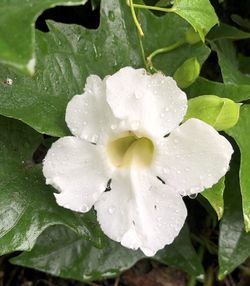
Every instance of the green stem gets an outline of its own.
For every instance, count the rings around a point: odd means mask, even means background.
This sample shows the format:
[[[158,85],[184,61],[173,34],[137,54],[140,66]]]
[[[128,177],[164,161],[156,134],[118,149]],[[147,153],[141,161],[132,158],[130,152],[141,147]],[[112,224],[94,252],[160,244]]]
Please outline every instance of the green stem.
[[[144,35],[144,34],[141,27],[136,15],[134,7],[133,0],[128,0],[127,3],[129,6],[131,10],[131,12],[133,19],[138,31],[139,34],[142,38]]]
[[[152,62],[153,58],[158,55],[162,53],[167,53],[181,46],[186,42],[182,39],[171,45],[163,48],[158,49],[151,53],[147,58],[147,65],[151,70],[154,69]]]
[[[205,279],[204,286],[213,286],[214,284],[214,277],[213,268],[211,267],[209,267],[207,272],[206,275]]]
[[[175,7],[169,8],[159,7],[155,6],[151,6],[139,4],[133,4],[134,8],[145,9],[153,10],[157,11],[166,12],[166,13],[168,12],[172,12],[176,11],[176,8]]]
[[[195,286],[196,284],[196,277],[195,276],[191,276],[187,284],[187,286]]]

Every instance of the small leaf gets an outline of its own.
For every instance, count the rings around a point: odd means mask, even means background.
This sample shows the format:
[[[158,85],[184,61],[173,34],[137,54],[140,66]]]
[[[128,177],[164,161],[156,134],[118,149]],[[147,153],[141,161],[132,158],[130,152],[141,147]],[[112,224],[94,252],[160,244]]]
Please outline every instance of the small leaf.
[[[191,118],[196,118],[202,120],[207,123],[214,127],[217,131],[226,130],[233,127],[237,123],[239,118],[240,104],[236,103],[230,99],[224,98],[219,97],[214,95],[203,95],[190,99],[188,102],[188,109],[184,119],[185,121]]]
[[[224,201],[223,196],[225,185],[225,177],[221,178],[219,182],[210,188],[202,192],[201,195],[207,199],[215,211],[217,215],[219,220],[222,218],[224,210]]]
[[[111,277],[115,276],[121,272],[129,268],[140,259],[145,258],[142,252],[128,249],[113,241],[107,238],[105,239],[104,248],[96,248],[87,240],[68,229],[62,226],[57,226],[48,229],[39,237],[35,246],[31,251],[23,253],[17,257],[11,260],[11,262],[22,266],[29,267],[55,275],[67,278],[76,279],[82,281],[89,281]],[[173,243],[160,252],[153,258],[165,264],[173,265],[193,275],[198,276],[203,274],[203,269],[198,257],[191,244],[187,227],[184,227]]]
[[[200,72],[200,65],[198,61],[195,57],[194,57],[187,59],[175,72],[173,77],[177,83],[177,85],[181,88],[186,88],[192,84],[198,77]]]
[[[250,139],[249,127],[250,121],[250,105],[243,105],[241,108],[241,115],[239,121],[237,125],[231,129],[227,131],[227,134],[233,137],[237,143],[240,149],[241,156],[240,175],[240,183],[242,199],[243,211],[245,227],[246,231],[250,231],[250,194],[249,189],[250,191],[250,163],[249,165],[250,159],[249,145]]]
[[[213,7],[210,3],[209,0],[175,0],[173,7],[173,11],[180,16],[190,23],[193,26],[194,30],[198,32],[203,42],[207,33],[214,25],[218,23],[218,19],[215,12]]]

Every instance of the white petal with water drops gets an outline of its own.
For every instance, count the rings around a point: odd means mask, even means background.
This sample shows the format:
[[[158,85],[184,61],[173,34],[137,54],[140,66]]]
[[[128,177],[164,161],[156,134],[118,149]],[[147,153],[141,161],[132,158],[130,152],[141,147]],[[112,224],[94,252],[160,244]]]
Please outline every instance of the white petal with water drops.
[[[103,144],[112,133],[112,126],[118,123],[116,119],[115,119],[109,106],[106,101],[105,90],[105,79],[103,82],[97,75],[92,75],[87,78],[86,86],[83,94],[74,96],[68,104],[66,111],[66,122],[69,128],[74,135],[81,138],[93,143],[99,143]]]
[[[130,170],[117,171],[112,177],[111,191],[102,194],[95,206],[98,219],[105,234],[129,248],[136,249],[140,248],[147,256],[153,256],[159,249],[163,248],[166,244],[170,244],[178,234],[184,223],[187,214],[185,205],[180,195],[167,186],[163,184],[155,177],[150,174],[146,169],[143,172],[133,168]],[[112,208],[116,205],[115,209]]]
[[[152,75],[147,74],[144,69],[134,69],[130,67],[124,67],[106,80],[106,92],[107,100],[115,116],[124,121],[128,130],[139,130],[153,137],[158,136],[162,137],[168,133],[177,126],[182,120],[186,112],[187,104],[186,94],[180,89],[177,86],[175,82],[171,77],[167,77],[160,73]]]
[[[158,146],[156,148],[157,152],[154,163],[154,172],[159,176],[170,186],[183,195],[188,195],[200,192],[218,182],[221,177],[225,175],[229,167],[229,164],[233,151],[232,147],[226,138],[222,136],[211,126],[197,119],[191,119],[175,129],[168,137],[158,142]],[[167,164],[168,172],[164,171],[164,166]]]
[[[112,171],[106,157],[104,155],[104,151],[101,146],[96,146],[75,137],[63,137],[54,143],[49,150],[43,163],[43,172],[47,183],[52,185],[61,192],[55,195],[58,204],[75,211],[86,212],[91,208],[102,192],[104,192]]]

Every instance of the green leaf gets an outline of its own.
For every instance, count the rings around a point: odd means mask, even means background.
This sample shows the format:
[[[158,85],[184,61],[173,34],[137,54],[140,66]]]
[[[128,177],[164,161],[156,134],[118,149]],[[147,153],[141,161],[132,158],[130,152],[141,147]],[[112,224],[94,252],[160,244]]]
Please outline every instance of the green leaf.
[[[249,85],[250,81],[250,76],[248,75],[243,74],[239,69],[239,65],[237,57],[235,48],[233,45],[232,41],[224,39],[225,40],[219,40],[215,42],[211,42],[212,49],[216,51],[218,57],[222,75],[224,83],[230,84]]]
[[[233,101],[231,99],[223,98],[213,95],[203,95],[188,100],[188,109],[186,114],[183,121],[185,121],[191,118],[196,118],[201,120],[209,124],[219,131],[226,130],[233,127],[237,123],[239,118],[240,108],[240,104]]]
[[[204,275],[204,270],[200,259],[194,249],[191,243],[188,227],[184,226],[177,238],[176,238],[172,244],[159,251],[153,259],[155,259],[162,263],[174,266],[186,272],[191,275],[201,279]]]
[[[221,178],[219,182],[211,187],[212,188],[207,189],[200,194],[207,199],[215,211],[217,215],[219,220],[222,218],[224,210],[224,201],[223,196],[225,185],[225,177]]]
[[[35,74],[33,78],[18,75],[4,66],[0,66],[0,114],[18,119],[26,123],[41,133],[46,133],[53,136],[63,136],[69,133],[64,120],[66,106],[69,100],[76,94],[82,93],[86,78],[91,74],[97,74],[102,77],[115,72],[124,66],[143,67],[143,62],[136,29],[132,18],[130,9],[124,0],[102,1],[101,12],[101,24],[97,30],[88,30],[76,25],[68,25],[49,22],[50,33],[36,32],[36,52],[38,60]],[[188,27],[187,23],[179,17],[173,14],[168,14],[160,18],[147,11],[140,11],[140,17],[145,34],[143,42],[145,49],[146,56],[158,48],[166,46],[182,38],[185,34]],[[185,45],[172,52],[157,56],[154,63],[157,68],[169,74],[173,73],[181,63],[190,57],[196,56],[201,65],[208,55],[210,50],[203,44],[199,43],[195,45]],[[7,78],[14,80],[12,85],[5,84]],[[164,37],[159,37],[157,31],[164,34]],[[171,32],[166,33],[166,29]]]
[[[100,244],[100,230],[92,213],[85,215],[81,215],[70,211],[60,207],[56,204],[52,189],[46,186],[42,173],[40,165],[34,164],[32,159],[33,153],[40,144],[42,140],[41,136],[28,127],[17,121],[9,119],[0,116],[0,131],[1,135],[0,140],[0,218],[0,255],[19,250],[30,250],[34,244],[36,239],[47,227],[57,224],[62,224],[70,228],[79,234]]]
[[[92,11],[93,10],[95,10],[100,4],[101,0],[91,0]]]
[[[241,109],[241,115],[237,125],[231,129],[226,132],[235,139],[240,149],[241,154],[240,177],[240,183],[242,199],[243,210],[245,227],[246,231],[250,231],[250,194],[249,189],[250,191],[250,163],[249,165],[250,159],[249,145],[250,139],[249,127],[250,121],[250,105],[243,105]]]
[[[223,98],[227,98],[232,100],[236,102],[239,102],[244,101],[250,99],[250,85],[225,84],[218,82],[211,81],[201,77],[197,79],[195,83],[191,85],[188,89],[184,90],[187,92],[189,98],[193,98],[197,96],[211,94],[213,94]]]
[[[238,167],[238,151],[233,157],[231,164],[231,168],[229,172],[226,177],[225,186],[226,184],[225,193],[225,211],[220,225],[219,246],[219,273],[218,275],[221,280],[228,274],[234,270],[238,266],[244,262],[250,254],[250,233],[246,233],[244,230],[243,220],[241,206],[241,201],[239,184],[238,175],[239,170]]]
[[[10,261],[19,265],[33,268],[66,278],[76,279],[82,281],[90,281],[114,276],[130,267],[139,260],[146,257],[139,251],[134,251],[123,247],[119,244],[107,238],[105,241],[105,247],[100,249],[93,246],[87,241],[75,233],[64,227],[58,226],[46,230],[39,238],[34,248],[29,252],[25,252]],[[163,263],[176,266],[193,275],[203,275],[203,269],[193,248],[190,242],[188,230],[184,227],[177,239],[172,244],[161,251],[153,258]]]
[[[220,25],[213,27],[210,31],[208,35],[208,39],[211,40],[228,39],[237,40],[242,39],[246,39],[250,38],[250,34],[249,32],[245,32],[236,28],[237,27],[231,26],[229,25],[224,23],[220,23]]]
[[[0,16],[1,14],[0,23],[0,62],[8,64],[22,71],[27,74],[33,74],[34,70],[36,57],[35,56],[35,35],[34,24],[37,17],[46,9],[60,5],[74,5],[85,4],[88,0],[49,0],[41,1],[31,0],[23,1],[21,5],[19,0],[2,0],[0,6]]]
[[[190,23],[193,27],[199,34],[203,42],[207,33],[214,25],[218,23],[218,19],[214,10],[214,9],[209,0],[175,0],[173,7],[173,11],[180,16]]]

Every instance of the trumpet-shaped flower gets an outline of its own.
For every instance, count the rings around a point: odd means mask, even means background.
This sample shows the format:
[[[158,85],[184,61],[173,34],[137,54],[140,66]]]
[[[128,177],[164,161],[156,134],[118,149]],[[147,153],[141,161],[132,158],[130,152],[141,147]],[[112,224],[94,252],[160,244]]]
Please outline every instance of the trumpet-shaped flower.
[[[97,213],[97,218],[105,234],[112,239],[119,242],[126,247],[134,249],[140,248],[146,255],[151,256],[166,245],[171,243],[178,234],[184,223],[187,213],[182,196],[196,194],[213,185],[227,172],[233,150],[229,142],[211,126],[197,119],[190,119],[179,126],[187,110],[187,99],[185,93],[178,88],[174,80],[159,73],[148,75],[144,69],[134,69],[126,66],[113,75],[102,80],[96,75],[88,76],[83,95],[75,95],[68,104],[66,111],[66,123],[74,136],[63,137],[53,144],[45,157],[43,171],[47,183],[55,187],[60,192],[55,194],[56,202],[62,206],[78,212],[87,212],[93,205]],[[111,178],[110,189],[106,188]]]

